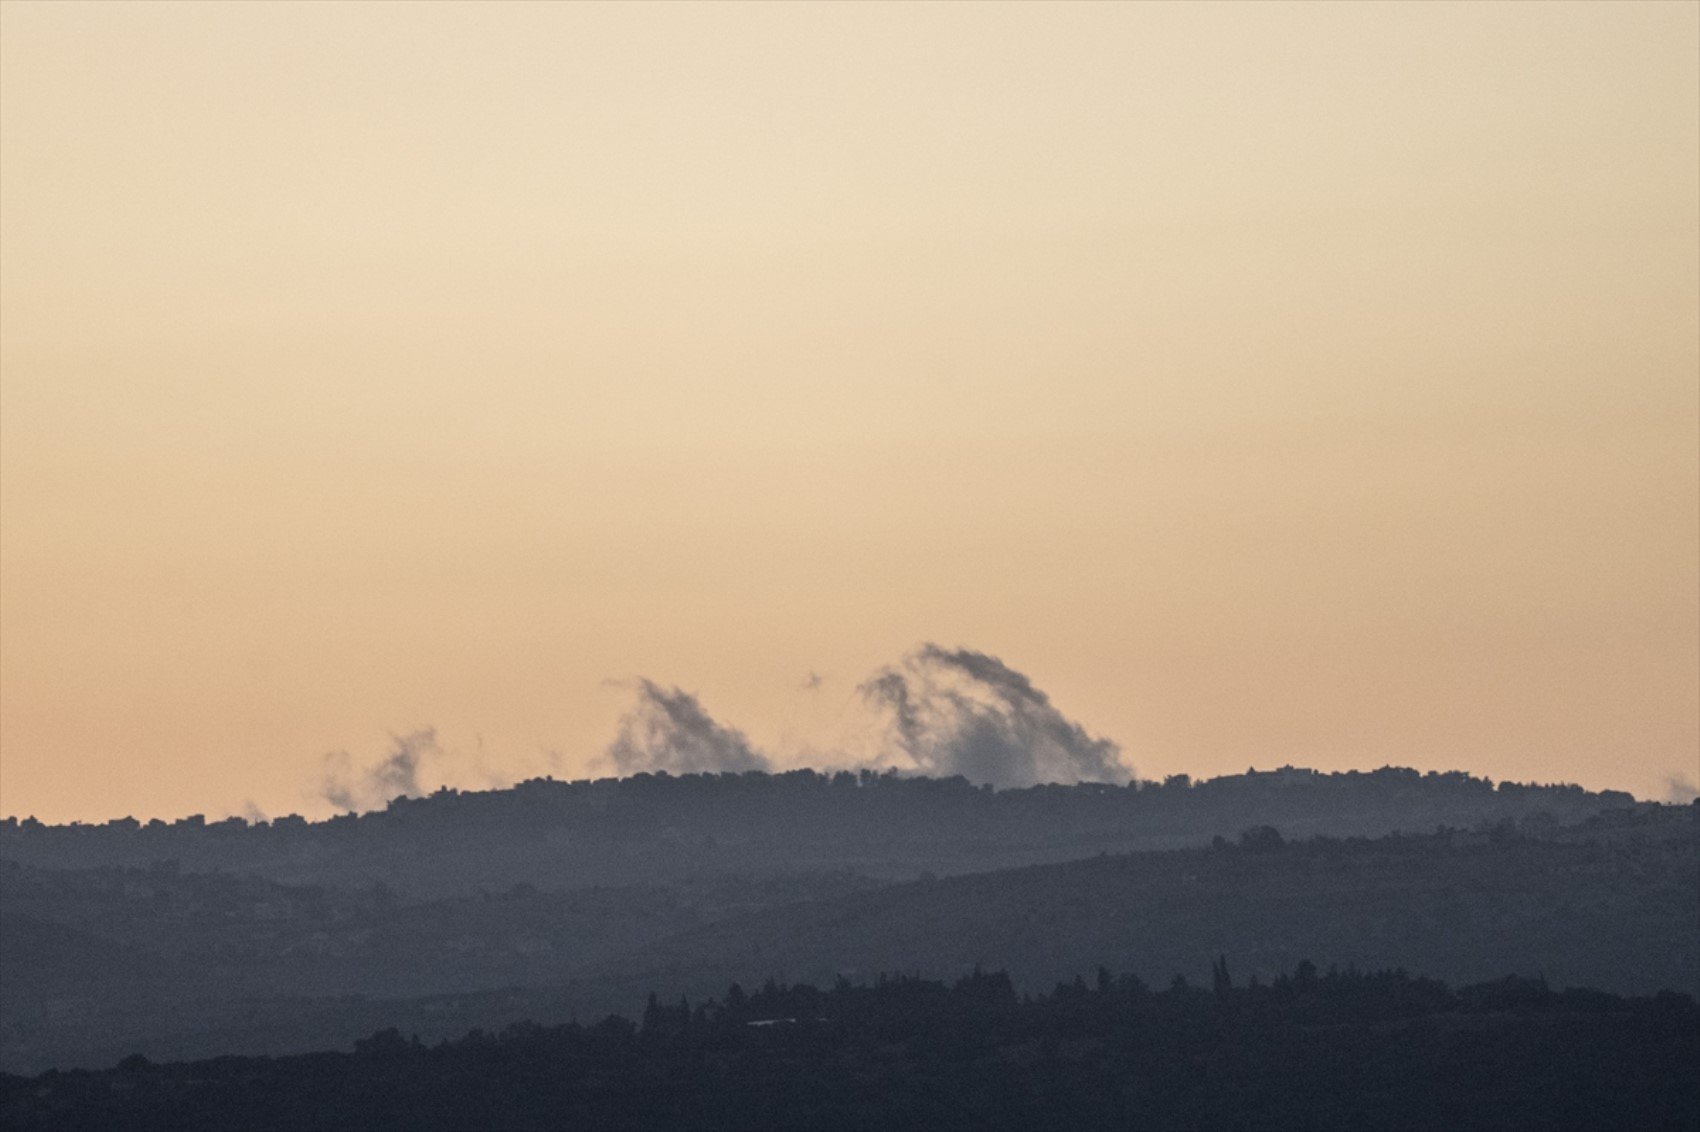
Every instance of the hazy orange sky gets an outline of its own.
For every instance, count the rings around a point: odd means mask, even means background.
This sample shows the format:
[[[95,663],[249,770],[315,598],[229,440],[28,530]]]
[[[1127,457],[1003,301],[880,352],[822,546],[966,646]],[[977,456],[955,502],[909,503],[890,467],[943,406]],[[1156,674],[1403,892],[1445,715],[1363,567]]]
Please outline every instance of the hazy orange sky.
[[[789,763],[843,728],[857,681],[925,639],[991,651],[1032,677],[1072,719],[1119,742],[1141,775],[1224,773],[1288,762],[1335,768],[1396,764],[1662,793],[1700,762],[1700,4],[629,6],[3,3],[0,30],[0,812],[58,819],[327,810],[312,794],[328,751],[371,762],[395,734],[434,725],[459,784],[588,769],[613,736],[637,675],[698,692],[707,709]]]

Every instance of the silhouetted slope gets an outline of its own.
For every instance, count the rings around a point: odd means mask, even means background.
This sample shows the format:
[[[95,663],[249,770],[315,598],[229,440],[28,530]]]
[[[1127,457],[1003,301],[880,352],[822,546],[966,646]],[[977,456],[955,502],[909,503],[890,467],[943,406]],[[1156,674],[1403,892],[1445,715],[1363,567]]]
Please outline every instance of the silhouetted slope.
[[[799,874],[752,879],[717,877],[690,884],[585,889],[543,894],[522,884],[504,892],[405,905],[383,889],[342,890],[283,886],[259,878],[158,869],[39,870],[8,861],[0,865],[0,1065],[10,1069],[92,1064],[135,1050],[191,1057],[223,1052],[285,1052],[352,1039],[393,1021],[398,1011],[423,1012],[429,1033],[458,1033],[472,1026],[524,1017],[537,1006],[538,992],[489,994],[504,987],[559,985],[591,962],[617,957],[693,926],[761,908],[836,895],[870,883],[846,874]],[[578,1006],[575,996],[547,1015],[566,1018]]]
[[[28,998],[76,996],[97,993],[100,984],[109,981],[144,981],[159,977],[169,966],[152,952],[59,923],[32,917],[8,903],[0,913],[0,1001],[15,1003]]]
[[[1307,964],[1268,985],[1235,985],[1227,966],[1216,967],[1209,992],[1181,984],[1153,994],[1135,977],[1076,978],[1035,999],[1019,999],[1007,975],[976,973],[953,984],[884,977],[875,986],[771,986],[692,1006],[649,1000],[640,1026],[612,1017],[592,1027],[524,1025],[428,1048],[390,1029],[361,1042],[354,1054],[322,1053],[276,1060],[240,1058],[158,1066],[133,1057],[110,1071],[0,1078],[0,1119],[15,1129],[390,1128],[1299,1128],[1690,1128],[1700,1121],[1700,1080],[1691,1071],[1700,1047],[1700,1008],[1686,995],[1626,1000],[1594,991],[1555,992],[1539,981],[1503,979],[1458,990],[1399,972],[1326,974]]]
[[[806,980],[892,969],[938,974],[976,965],[1006,967],[1023,985],[1038,985],[1103,963],[1153,977],[1177,970],[1200,976],[1213,956],[1226,952],[1242,970],[1272,974],[1313,953],[1366,967],[1403,967],[1466,982],[1506,971],[1637,994],[1669,988],[1700,992],[1700,847],[1690,815],[1673,815],[1662,836],[1599,840],[1451,834],[1360,841],[1316,840],[1268,848],[1242,847],[1135,854],[903,885],[734,918],[675,937],[643,953],[600,966],[591,976],[692,991],[781,974]]]
[[[498,890],[523,882],[550,890],[604,884],[667,883],[711,873],[766,874],[804,870],[847,870],[891,880],[988,870],[1116,852],[1197,844],[1259,824],[1277,825],[1290,836],[1425,832],[1443,824],[1466,828],[1541,815],[1562,824],[1637,805],[1628,794],[1490,782],[1459,773],[1427,774],[1400,769],[1325,775],[1291,769],[1225,777],[1195,784],[1180,776],[1160,784],[1051,786],[999,791],[971,786],[966,780],[848,774],[639,775],[626,779],[568,783],[537,779],[507,790],[396,799],[383,811],[313,823],[291,817],[252,826],[240,819],[57,826],[0,820],[0,857],[45,868],[146,867],[169,860],[185,871],[240,870],[285,883],[353,887],[383,883],[407,899]]]
[[[153,973],[192,970],[195,982],[238,995],[427,995],[558,981],[590,963],[619,956],[692,927],[765,908],[825,898],[875,886],[854,875],[804,873],[749,879],[718,876],[670,886],[601,887],[545,893],[521,884],[502,892],[406,904],[382,888],[346,890],[281,885],[257,877],[130,869],[46,870],[0,863],[0,896],[8,923],[51,925],[77,937],[153,958]],[[86,961],[81,950],[37,947],[16,955],[11,969],[84,987],[105,977],[106,964]],[[22,990],[9,1005],[14,1008],[32,996]]]

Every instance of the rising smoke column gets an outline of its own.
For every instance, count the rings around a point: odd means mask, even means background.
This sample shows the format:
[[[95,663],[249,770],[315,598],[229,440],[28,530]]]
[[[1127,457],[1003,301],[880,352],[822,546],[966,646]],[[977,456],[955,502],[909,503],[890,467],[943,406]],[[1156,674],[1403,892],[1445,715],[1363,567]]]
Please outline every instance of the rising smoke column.
[[[641,677],[635,683],[639,700],[621,719],[618,732],[605,754],[620,775],[662,771],[678,774],[759,771],[771,770],[771,761],[756,749],[742,732],[715,722],[695,696],[676,687],[666,688]]]
[[[1060,713],[1028,677],[991,655],[967,649],[948,650],[930,642],[906,656],[899,664],[878,671],[858,688],[865,701],[888,715],[893,741],[918,773],[934,776],[961,775],[974,782],[1003,787],[1023,787],[1041,783],[1126,782],[1133,776],[1114,741],[1094,737]]]
[[[377,764],[357,772],[348,751],[336,751],[325,756],[319,795],[339,809],[353,811],[381,806],[397,796],[417,797],[425,793],[420,773],[427,761],[440,761],[445,757],[434,728],[425,728],[403,735],[393,735],[391,752]]]

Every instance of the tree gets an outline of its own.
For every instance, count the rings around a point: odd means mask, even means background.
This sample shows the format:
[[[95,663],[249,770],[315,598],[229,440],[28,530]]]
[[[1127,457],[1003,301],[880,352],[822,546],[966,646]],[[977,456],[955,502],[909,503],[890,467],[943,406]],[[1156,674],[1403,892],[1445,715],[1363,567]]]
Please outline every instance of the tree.
[[[641,1023],[641,1032],[647,1035],[658,1033],[663,1013],[655,992],[651,991],[648,996]]]

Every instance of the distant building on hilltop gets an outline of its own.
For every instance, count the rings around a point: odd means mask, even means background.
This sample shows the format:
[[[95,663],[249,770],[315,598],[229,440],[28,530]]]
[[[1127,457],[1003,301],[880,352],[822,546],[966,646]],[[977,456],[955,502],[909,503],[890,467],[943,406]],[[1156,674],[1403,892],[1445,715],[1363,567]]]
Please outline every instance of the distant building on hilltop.
[[[1316,772],[1308,768],[1300,768],[1289,765],[1284,765],[1276,770],[1260,771],[1250,767],[1244,776],[1249,782],[1286,786],[1307,783],[1316,776]]]

